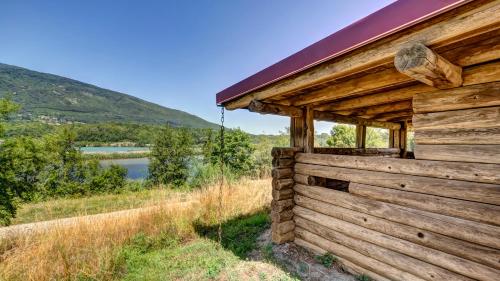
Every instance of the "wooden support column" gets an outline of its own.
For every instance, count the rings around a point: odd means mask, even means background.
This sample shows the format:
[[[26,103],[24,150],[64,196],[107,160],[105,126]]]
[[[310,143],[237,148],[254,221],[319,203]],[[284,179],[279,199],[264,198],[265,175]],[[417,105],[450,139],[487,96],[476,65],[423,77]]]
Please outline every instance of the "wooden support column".
[[[356,148],[366,148],[366,126],[364,125],[356,125]]]
[[[291,117],[290,130],[290,146],[292,147],[296,147],[303,148],[304,146],[304,137],[305,133],[304,128],[304,118],[302,117]]]
[[[306,107],[305,112],[305,126],[306,136],[305,140],[304,151],[307,153],[313,153],[314,151],[314,110],[310,107]]]
[[[398,71],[421,82],[436,88],[443,89],[452,88],[461,86],[463,82],[462,77],[462,68],[451,63],[421,43],[417,43],[409,47],[402,49],[396,53],[394,64]]]

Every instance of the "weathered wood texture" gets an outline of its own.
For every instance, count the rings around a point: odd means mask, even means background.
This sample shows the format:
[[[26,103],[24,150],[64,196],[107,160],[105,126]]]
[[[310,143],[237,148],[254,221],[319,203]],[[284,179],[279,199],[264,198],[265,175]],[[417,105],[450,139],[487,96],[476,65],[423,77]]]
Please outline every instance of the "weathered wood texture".
[[[417,43],[411,46],[403,48],[396,53],[394,61],[396,68],[402,73],[419,81],[436,88],[443,89],[452,88],[460,86],[463,82],[461,77],[462,71],[461,67],[453,64],[421,43]]]
[[[443,144],[429,145],[417,144],[414,152],[417,159],[437,160],[446,161],[459,161],[464,162],[487,163],[500,164],[500,144],[496,144],[490,145],[491,144],[480,145],[476,144],[472,145],[468,144],[452,145],[441,145]],[[500,136],[499,138],[496,142],[500,141]]]
[[[448,254],[443,252],[401,239],[383,234],[342,220],[331,217],[315,211],[298,206],[294,207],[295,220],[299,226],[302,226],[301,221],[307,225],[306,221],[313,222],[326,228],[343,234],[350,238],[359,239],[390,250],[407,255],[430,264],[452,269],[455,272],[474,279],[481,280],[491,280],[500,275],[500,271],[481,264]]]
[[[263,114],[269,114],[285,116],[296,117],[302,117],[304,112],[300,109],[293,107],[276,104],[265,103],[258,101],[254,100],[249,104],[248,109],[251,112],[255,112]]]
[[[496,144],[500,144],[500,126],[496,127],[490,128],[467,128],[445,129],[439,129],[419,130],[415,131],[415,142],[417,145],[422,144],[463,144],[477,145],[488,144],[492,145]]]
[[[345,148],[323,147],[317,147],[314,149],[314,153],[321,154],[349,155],[364,156],[374,156],[395,157],[399,157],[400,153],[400,149],[396,148],[365,148],[361,149],[357,148]]]
[[[439,129],[453,129],[476,128],[497,128],[500,123],[500,106],[495,107],[477,108],[442,112],[415,114],[413,117],[413,125],[416,130]]]
[[[351,124],[362,125],[366,126],[383,128],[394,129],[400,129],[400,124],[391,122],[380,121],[367,119],[356,117],[351,117],[338,114],[330,112],[318,111],[314,111],[314,119],[321,121],[329,121],[339,123]]]
[[[314,111],[312,107],[307,107],[305,111],[306,112],[305,117],[305,127],[306,135],[305,137],[304,152],[308,153],[312,153],[314,150],[314,137],[315,133],[314,128]]]
[[[271,235],[273,242],[280,244],[283,243],[293,241],[294,237],[294,229],[295,225],[292,219],[293,217],[293,213],[292,209],[294,205],[293,197],[294,195],[293,187],[294,183],[293,177],[294,161],[294,155],[299,151],[303,150],[300,148],[291,148],[273,148],[272,151],[274,168],[272,172],[273,179],[272,182],[272,195],[273,199],[271,205],[271,217],[272,221],[271,228]]]

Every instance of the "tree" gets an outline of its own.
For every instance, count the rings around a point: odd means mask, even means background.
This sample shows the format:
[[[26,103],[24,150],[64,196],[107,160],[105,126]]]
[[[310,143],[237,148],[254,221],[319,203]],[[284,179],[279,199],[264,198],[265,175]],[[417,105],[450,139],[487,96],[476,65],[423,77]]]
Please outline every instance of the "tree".
[[[234,130],[227,130],[224,135],[224,147],[221,154],[224,156],[224,164],[234,172],[238,174],[246,174],[252,171],[254,167],[254,164],[252,156],[255,150],[254,146],[252,145],[250,135],[238,128]],[[212,152],[210,158],[213,165],[220,163],[221,147],[220,135],[219,134],[213,144]]]
[[[185,184],[189,176],[189,169],[193,155],[193,140],[192,136],[187,129],[175,129],[169,126],[165,126],[156,137],[153,147],[151,151],[149,169],[149,174],[148,178],[152,184],[159,184],[181,186]]]
[[[355,147],[356,143],[356,130],[355,126],[342,124],[338,124],[333,126],[330,132],[330,136],[326,141],[328,146],[332,147],[347,148],[351,147]]]

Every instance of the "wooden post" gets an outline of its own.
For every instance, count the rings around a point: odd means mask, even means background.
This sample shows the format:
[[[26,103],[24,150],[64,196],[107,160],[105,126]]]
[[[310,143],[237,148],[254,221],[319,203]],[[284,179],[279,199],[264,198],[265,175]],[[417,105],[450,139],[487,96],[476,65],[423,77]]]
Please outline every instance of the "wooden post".
[[[366,148],[366,126],[364,125],[356,125],[356,148]]]
[[[313,153],[314,149],[314,110],[310,107],[306,107],[305,114],[305,127],[306,135],[304,148],[306,153]]]
[[[304,118],[302,117],[291,117],[290,130],[290,146],[293,147],[298,147],[303,148],[304,146]]]

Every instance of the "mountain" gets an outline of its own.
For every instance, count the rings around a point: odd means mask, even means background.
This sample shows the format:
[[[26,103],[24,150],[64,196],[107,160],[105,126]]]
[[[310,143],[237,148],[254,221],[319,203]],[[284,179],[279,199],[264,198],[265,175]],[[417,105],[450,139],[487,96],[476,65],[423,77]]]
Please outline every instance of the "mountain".
[[[169,124],[180,127],[207,128],[217,128],[217,125],[191,114],[178,110],[168,108],[125,94],[101,88],[75,80],[51,74],[38,72],[15,66],[0,63],[0,97],[10,95],[15,102],[21,104],[22,108],[19,116],[23,119],[36,120],[44,120],[52,122],[80,122],[87,123],[110,122],[159,124]]]

